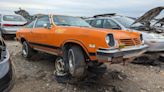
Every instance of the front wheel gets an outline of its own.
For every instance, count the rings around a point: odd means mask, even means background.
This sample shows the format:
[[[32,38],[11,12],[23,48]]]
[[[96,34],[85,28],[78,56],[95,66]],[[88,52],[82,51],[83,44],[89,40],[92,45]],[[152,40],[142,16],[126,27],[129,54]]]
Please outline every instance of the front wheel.
[[[67,58],[68,56],[68,61],[69,65],[68,63],[69,69],[69,73],[73,76],[71,77],[79,78],[83,78],[85,76],[86,72],[87,64],[86,66],[85,58],[84,54],[82,50],[79,46],[72,46],[68,51]]]

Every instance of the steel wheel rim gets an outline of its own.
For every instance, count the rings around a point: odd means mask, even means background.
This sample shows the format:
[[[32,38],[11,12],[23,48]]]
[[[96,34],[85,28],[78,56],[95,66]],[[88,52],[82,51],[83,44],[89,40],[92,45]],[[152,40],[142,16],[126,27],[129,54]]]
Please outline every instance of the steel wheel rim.
[[[74,69],[75,69],[74,65],[75,59],[74,55],[73,50],[69,50],[68,56],[70,57],[68,57],[69,61],[69,72],[72,74],[74,74]]]
[[[65,65],[62,58],[58,58],[55,63],[55,67],[56,69],[55,70],[57,74],[57,75],[61,76],[66,75],[65,70],[64,72],[65,68],[64,69]]]

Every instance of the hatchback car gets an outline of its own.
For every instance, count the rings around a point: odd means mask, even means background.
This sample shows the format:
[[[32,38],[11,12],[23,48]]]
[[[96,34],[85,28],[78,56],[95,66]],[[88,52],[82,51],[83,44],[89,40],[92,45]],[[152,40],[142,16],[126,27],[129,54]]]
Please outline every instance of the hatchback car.
[[[149,31],[145,31],[144,29],[144,25],[142,23],[138,23],[132,24],[136,21],[135,20],[129,17],[118,15],[114,13],[110,14],[97,15],[92,18],[86,19],[87,22],[92,26],[97,28],[114,29],[120,30],[135,31],[139,32],[143,34],[143,39],[145,43],[149,45],[149,47],[148,51],[164,51],[164,36],[160,34]]]
[[[111,64],[125,62],[130,59],[139,56],[147,50],[147,45],[145,45],[142,41],[142,34],[141,34],[137,32],[130,32],[121,30],[117,31],[108,29],[108,30],[105,29],[93,28],[86,22],[80,18],[76,17],[69,16],[63,15],[44,15],[39,17],[24,28],[18,31],[17,30],[16,36],[17,40],[22,44],[22,54],[25,58],[29,58],[35,55],[36,51],[39,51],[47,53],[58,56],[58,57],[55,62],[55,74],[59,76],[67,74],[77,78],[85,76],[86,72],[91,63],[93,67],[100,67],[97,65],[101,65],[106,62],[111,63]],[[97,64],[95,66],[95,63],[99,63]],[[98,70],[93,70],[96,71]]]
[[[11,35],[15,35],[17,30],[18,30],[26,24],[28,22],[25,20],[26,19],[22,17],[22,16],[14,14],[0,14],[0,29],[2,36]]]

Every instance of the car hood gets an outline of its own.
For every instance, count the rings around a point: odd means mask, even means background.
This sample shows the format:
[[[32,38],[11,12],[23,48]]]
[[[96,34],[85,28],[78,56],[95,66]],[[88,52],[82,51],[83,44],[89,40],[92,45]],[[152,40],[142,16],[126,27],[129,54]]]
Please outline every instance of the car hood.
[[[164,17],[160,19],[155,23],[155,24],[159,23],[163,25],[164,25]]]
[[[81,30],[81,32],[84,32],[88,34],[89,35],[91,35],[96,34],[97,36],[101,34],[107,34],[105,35],[109,34],[113,34],[115,39],[127,39],[136,38],[140,36],[140,33],[132,31],[122,30],[118,30],[106,29],[98,28],[94,28],[90,27],[92,28],[82,27],[68,27],[65,29],[70,30],[73,28],[75,30]]]
[[[134,22],[133,24],[140,22],[141,23],[149,22],[153,19],[160,14],[160,13],[164,8],[164,7],[158,7],[154,8],[150,10],[143,15]]]

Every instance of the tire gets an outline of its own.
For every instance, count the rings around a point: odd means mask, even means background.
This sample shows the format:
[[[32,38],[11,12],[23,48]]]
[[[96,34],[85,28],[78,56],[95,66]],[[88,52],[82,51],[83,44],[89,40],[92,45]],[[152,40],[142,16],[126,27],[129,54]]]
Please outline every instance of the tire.
[[[26,59],[30,58],[35,54],[37,53],[29,46],[29,45],[25,40],[22,45],[22,53],[23,57],[28,58]]]
[[[85,76],[86,72],[86,67],[87,69],[86,65],[85,58],[84,54],[82,50],[79,46],[72,46],[68,51],[67,58],[68,56],[68,64],[69,72],[72,77],[79,78],[83,78]]]

